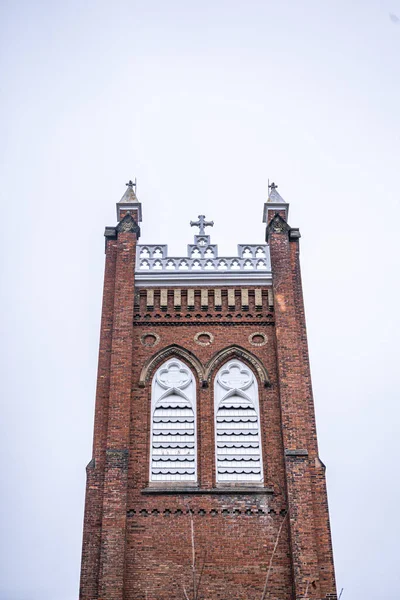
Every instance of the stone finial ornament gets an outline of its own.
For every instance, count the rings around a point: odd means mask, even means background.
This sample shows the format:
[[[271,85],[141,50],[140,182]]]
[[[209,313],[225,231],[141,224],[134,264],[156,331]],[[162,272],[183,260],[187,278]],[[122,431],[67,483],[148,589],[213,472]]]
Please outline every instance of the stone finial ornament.
[[[194,226],[199,227],[199,235],[205,235],[205,227],[211,226],[211,227],[215,226],[213,221],[206,221],[204,215],[199,215],[198,218],[199,220],[195,222],[196,221],[190,221],[190,225],[193,227]]]
[[[119,202],[119,204],[126,204],[137,203],[139,202],[137,198],[136,191],[137,193],[137,182],[135,177],[135,181],[130,180],[125,184],[127,188],[124,194]]]
[[[284,199],[281,196],[277,191],[278,185],[274,182],[270,183],[272,184],[268,184],[269,193],[267,202],[272,203],[285,203]]]

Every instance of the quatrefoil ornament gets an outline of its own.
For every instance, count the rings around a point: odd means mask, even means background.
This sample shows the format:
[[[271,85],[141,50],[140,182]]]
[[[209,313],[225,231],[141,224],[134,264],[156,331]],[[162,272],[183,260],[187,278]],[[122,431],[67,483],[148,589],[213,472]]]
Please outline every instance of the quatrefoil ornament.
[[[164,368],[159,371],[157,375],[157,381],[162,388],[167,389],[173,388],[181,390],[188,386],[191,380],[191,375],[189,370],[176,361],[169,361]]]
[[[245,390],[250,387],[253,381],[253,373],[247,368],[237,362],[230,362],[220,373],[218,377],[218,381],[223,388],[227,390]]]

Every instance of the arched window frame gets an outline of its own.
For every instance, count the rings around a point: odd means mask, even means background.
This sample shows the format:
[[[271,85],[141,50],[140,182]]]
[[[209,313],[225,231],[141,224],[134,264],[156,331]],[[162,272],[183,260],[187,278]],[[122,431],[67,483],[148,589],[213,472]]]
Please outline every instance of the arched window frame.
[[[241,360],[234,358],[222,365],[215,376],[214,383],[214,407],[215,451],[216,479],[217,484],[240,484],[262,484],[264,480],[263,473],[263,458],[262,454],[261,421],[258,382],[253,370]],[[222,442],[217,432],[223,428],[218,428],[219,411],[222,404],[231,398],[242,398],[244,405],[249,404],[249,409],[239,409],[228,418],[240,418],[240,411],[249,412],[252,408],[257,418],[257,432],[254,441],[248,443],[257,443],[254,454],[249,454],[252,450],[245,448],[243,454],[237,453],[237,448],[233,446],[234,452],[230,455],[236,458],[235,462],[239,463],[242,456],[243,465],[238,464],[238,471],[247,463],[246,458],[258,458],[259,473],[238,474],[226,473],[234,475],[230,479],[220,472],[219,458],[224,455],[224,459],[229,456],[229,452],[225,455],[221,453],[218,444]],[[242,377],[242,382],[237,378],[238,386],[231,382],[227,385],[222,379],[223,374],[230,371],[234,367],[238,367]],[[247,427],[247,419],[254,418],[247,414],[242,417]],[[227,437],[242,437],[233,435]],[[241,442],[236,444],[239,448]],[[228,442],[234,444],[236,442]]]
[[[172,357],[161,364],[157,369],[152,378],[151,399],[150,453],[149,468],[149,483],[173,484],[186,483],[192,484],[197,482],[197,405],[196,401],[197,393],[196,380],[190,367],[178,358]],[[181,459],[187,457],[193,457],[194,469],[193,476],[180,476],[176,473],[163,477],[155,477],[152,470],[159,470],[153,467],[154,457],[154,444],[159,442],[155,442],[154,438],[155,424],[155,412],[160,403],[167,403],[169,397],[180,398],[183,404],[190,405],[193,418],[193,435],[192,439],[188,441],[189,445],[193,444],[193,452],[185,453],[184,448],[177,447],[178,442],[172,442],[172,447],[163,449],[171,451],[174,447],[177,451],[176,453],[166,452],[163,456],[174,456]],[[172,367],[178,368],[183,373],[183,380],[174,384],[168,380],[168,376],[163,375],[170,373]],[[171,430],[178,429],[171,427]],[[171,418],[176,418],[172,414]],[[165,416],[166,421],[169,416]],[[176,470],[176,467],[170,470]],[[175,403],[180,401],[174,400]],[[175,438],[180,436],[174,435]]]

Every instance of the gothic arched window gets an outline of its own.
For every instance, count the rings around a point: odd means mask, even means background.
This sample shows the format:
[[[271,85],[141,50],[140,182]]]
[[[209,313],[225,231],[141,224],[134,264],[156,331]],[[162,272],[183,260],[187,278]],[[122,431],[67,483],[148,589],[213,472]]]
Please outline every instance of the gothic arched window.
[[[196,458],[196,387],[195,380],[191,371],[183,362],[175,358],[169,360],[158,369],[154,376],[152,386],[151,411],[151,442],[150,481],[175,481],[197,481]]]
[[[214,400],[217,482],[263,482],[263,477],[260,431],[260,423],[258,389],[257,381],[252,371],[243,363],[236,359],[228,362],[217,373],[214,386]]]

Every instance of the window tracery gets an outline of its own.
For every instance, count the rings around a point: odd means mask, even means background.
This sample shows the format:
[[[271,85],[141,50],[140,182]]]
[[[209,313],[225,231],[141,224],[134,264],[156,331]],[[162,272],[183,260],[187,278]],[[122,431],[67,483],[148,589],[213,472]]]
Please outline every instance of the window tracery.
[[[196,481],[196,384],[191,370],[180,360],[173,358],[162,364],[153,377],[151,407],[151,444],[150,481],[176,482],[183,481]]]
[[[235,359],[225,364],[217,373],[214,386],[215,441],[216,447],[216,466],[217,482],[262,482],[263,478],[260,436],[260,428],[258,386],[257,381],[251,369],[239,360]]]

